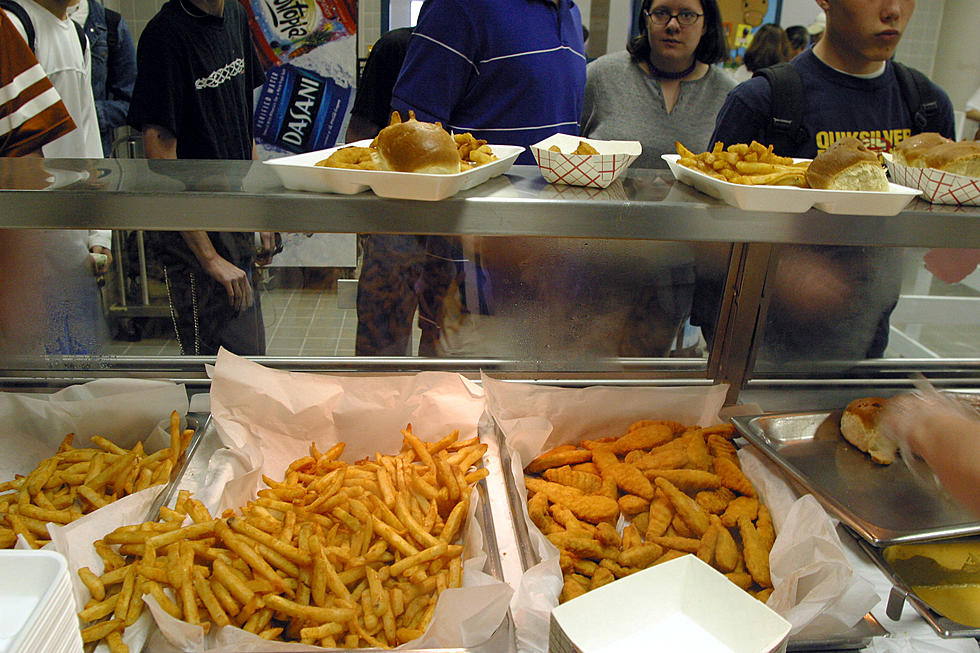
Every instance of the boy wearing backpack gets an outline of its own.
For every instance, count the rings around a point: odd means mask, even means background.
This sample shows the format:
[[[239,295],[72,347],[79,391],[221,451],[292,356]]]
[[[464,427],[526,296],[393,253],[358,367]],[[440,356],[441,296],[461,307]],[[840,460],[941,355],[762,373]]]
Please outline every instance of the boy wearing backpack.
[[[813,47],[796,56],[776,81],[759,74],[732,90],[717,117],[711,143],[749,143],[754,139],[773,146],[777,154],[811,159],[845,135],[858,137],[872,150],[886,152],[907,137],[926,130],[954,137],[953,107],[945,92],[920,74],[890,61],[915,7],[915,0],[816,0],[826,14],[827,25],[823,36]],[[882,356],[888,341],[889,317],[897,301],[901,280],[902,250],[866,247],[792,246],[780,248],[766,291],[770,301],[759,361],[778,363],[824,360],[852,361]],[[709,330],[714,326],[720,287],[717,277],[701,278],[692,321]]]

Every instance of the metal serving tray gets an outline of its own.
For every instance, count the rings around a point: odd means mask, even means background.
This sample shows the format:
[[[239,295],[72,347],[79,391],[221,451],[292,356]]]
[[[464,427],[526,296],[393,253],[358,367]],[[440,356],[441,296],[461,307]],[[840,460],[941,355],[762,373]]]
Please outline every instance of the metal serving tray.
[[[184,461],[168,486],[150,509],[150,518],[156,520],[161,505],[173,506],[181,489],[195,490],[206,482],[209,462],[213,454],[224,446],[221,441],[210,413],[189,413],[187,417],[188,426],[196,429],[195,435],[185,453]],[[497,535],[491,513],[488,486],[485,479],[476,484],[475,490],[480,497],[480,508],[476,514],[482,530],[487,558],[483,571],[499,580],[504,578]],[[516,653],[516,633],[512,617],[508,611],[501,624],[487,640],[480,644],[463,648],[415,649],[404,649],[409,653]],[[374,651],[383,649],[362,648],[358,651]]]
[[[869,645],[874,637],[888,634],[885,630],[870,612],[852,628],[838,634],[818,639],[789,638],[786,651],[838,651],[863,649]],[[522,566],[526,570],[541,562],[530,543],[530,537],[524,515],[526,511],[512,475],[506,474],[508,496],[511,506]],[[493,430],[498,440],[499,448],[504,469],[509,471],[512,462],[505,444],[502,431],[494,419]]]
[[[900,459],[889,465],[879,465],[844,439],[840,432],[839,423],[842,410],[829,411],[784,412],[732,417],[732,421],[742,434],[815,497],[847,526],[870,544],[877,546],[952,538],[980,533],[980,522],[951,499],[918,480]]]
[[[884,557],[884,549],[875,547],[851,531],[851,533],[870,558],[893,584],[886,607],[886,614],[893,620],[899,620],[906,602],[910,604],[938,635],[945,638],[970,637],[980,637],[980,628],[971,627],[951,620],[935,611],[911,589],[909,585]]]

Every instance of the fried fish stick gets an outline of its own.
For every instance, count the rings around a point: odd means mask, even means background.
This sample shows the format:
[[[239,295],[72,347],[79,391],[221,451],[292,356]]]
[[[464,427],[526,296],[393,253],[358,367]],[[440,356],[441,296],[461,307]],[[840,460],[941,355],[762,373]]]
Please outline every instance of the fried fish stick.
[[[715,473],[720,477],[722,485],[731,489],[737,493],[749,497],[753,497],[757,496],[755,489],[750,481],[744,474],[737,464],[730,459],[721,457],[723,458],[715,458],[713,462]]]
[[[595,493],[600,489],[602,482],[601,476],[585,472],[574,470],[568,465],[560,467],[546,469],[543,474],[544,478],[549,481],[576,488],[587,494]]]
[[[662,490],[670,501],[677,513],[698,537],[702,536],[710,524],[707,513],[693,500],[664,478],[657,478],[654,483]]]
[[[586,449],[579,449],[571,445],[563,445],[544,453],[533,459],[525,470],[531,473],[539,473],[549,468],[575,464],[589,461],[592,457],[592,453]]]
[[[769,552],[762,538],[749,519],[741,516],[738,520],[738,526],[741,537],[746,568],[754,581],[762,588],[772,587],[769,564]]]

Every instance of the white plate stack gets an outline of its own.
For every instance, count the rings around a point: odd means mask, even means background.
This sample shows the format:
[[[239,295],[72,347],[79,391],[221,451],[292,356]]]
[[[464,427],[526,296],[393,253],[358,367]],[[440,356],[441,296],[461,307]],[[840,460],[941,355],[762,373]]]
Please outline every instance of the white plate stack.
[[[49,551],[19,550],[0,550],[0,653],[32,653],[36,652],[55,653],[80,653],[83,649],[66,560],[61,554]]]

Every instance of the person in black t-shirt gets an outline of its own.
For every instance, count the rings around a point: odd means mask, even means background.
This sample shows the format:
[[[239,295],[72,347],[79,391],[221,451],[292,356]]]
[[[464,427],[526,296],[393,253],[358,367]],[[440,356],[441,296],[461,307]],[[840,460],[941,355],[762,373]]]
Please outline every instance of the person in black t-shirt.
[[[145,153],[150,159],[253,159],[252,126],[253,92],[265,79],[253,45],[245,11],[237,2],[221,0],[169,0],[143,30],[138,47],[138,74],[128,117],[129,124],[143,131]],[[184,355],[214,355],[221,346],[239,355],[263,355],[266,348],[261,309],[252,274],[256,258],[253,233],[189,231],[156,233],[153,251],[163,265],[178,343]],[[271,260],[273,233],[262,233],[261,265]]]

